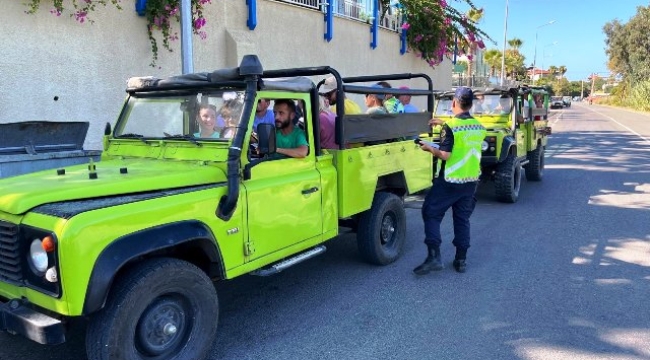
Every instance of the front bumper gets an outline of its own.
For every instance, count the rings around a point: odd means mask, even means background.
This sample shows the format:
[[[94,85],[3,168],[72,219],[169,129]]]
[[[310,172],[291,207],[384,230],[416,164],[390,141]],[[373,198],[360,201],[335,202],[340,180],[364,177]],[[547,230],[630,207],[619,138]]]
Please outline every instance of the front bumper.
[[[14,299],[7,302],[3,301],[0,302],[0,330],[15,335],[20,335],[41,344],[50,345],[56,345],[65,342],[65,329],[63,324],[60,320],[27,307],[23,301]]]
[[[498,157],[493,155],[491,156],[487,156],[483,155],[481,158],[481,165],[493,165],[498,163]]]

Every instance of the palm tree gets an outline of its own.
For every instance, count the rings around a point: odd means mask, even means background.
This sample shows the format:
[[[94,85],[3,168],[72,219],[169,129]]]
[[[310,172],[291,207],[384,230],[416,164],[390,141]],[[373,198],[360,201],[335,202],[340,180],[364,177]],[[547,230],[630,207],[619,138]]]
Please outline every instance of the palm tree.
[[[512,49],[517,51],[518,52],[520,47],[523,45],[523,40],[522,40],[518,38],[513,38],[509,40],[508,39],[508,43]]]
[[[553,77],[556,77],[559,70],[557,66],[551,65],[553,66],[549,66],[548,70],[550,75]]]
[[[498,68],[500,68],[502,57],[502,52],[497,49],[489,49],[483,53],[483,57],[484,61],[490,68],[490,76],[495,76],[496,70]]]
[[[472,78],[473,71],[474,58],[476,50],[476,45],[472,43],[470,46],[468,56],[468,61],[467,74],[468,80]],[[476,23],[478,23],[482,19],[483,15],[483,9],[470,9],[466,15],[468,19]],[[474,84],[469,83],[472,85]]]
[[[567,72],[567,70],[566,66],[562,65],[558,67],[558,72],[559,72],[561,77],[563,78],[565,73]]]
[[[513,38],[507,41],[510,48],[506,51],[506,66],[507,72],[505,73],[510,73],[512,79],[517,79],[517,73],[523,65],[524,57],[520,54],[519,49],[523,44],[523,40],[517,38]]]

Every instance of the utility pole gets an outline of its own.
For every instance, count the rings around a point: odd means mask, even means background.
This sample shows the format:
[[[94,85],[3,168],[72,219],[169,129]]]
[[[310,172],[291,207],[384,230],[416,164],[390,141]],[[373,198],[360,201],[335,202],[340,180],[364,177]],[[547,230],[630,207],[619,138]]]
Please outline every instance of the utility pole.
[[[508,9],[508,5],[509,1],[507,0],[506,0],[505,15],[504,26],[503,47],[501,63],[500,85],[502,86],[504,85],[505,69],[505,55],[506,51],[507,35],[507,31]]]
[[[591,86],[590,98],[593,98],[594,90],[595,81],[595,77],[596,73],[592,73],[591,78],[592,81]]]
[[[581,79],[581,94],[580,99],[581,101],[584,97],[584,79]]]

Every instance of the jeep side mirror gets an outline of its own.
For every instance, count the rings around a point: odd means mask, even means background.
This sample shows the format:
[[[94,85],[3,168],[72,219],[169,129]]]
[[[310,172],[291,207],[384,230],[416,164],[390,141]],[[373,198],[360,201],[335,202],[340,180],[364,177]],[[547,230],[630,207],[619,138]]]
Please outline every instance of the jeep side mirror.
[[[261,123],[257,126],[258,144],[258,151],[261,156],[272,154],[276,152],[276,129],[274,124]]]

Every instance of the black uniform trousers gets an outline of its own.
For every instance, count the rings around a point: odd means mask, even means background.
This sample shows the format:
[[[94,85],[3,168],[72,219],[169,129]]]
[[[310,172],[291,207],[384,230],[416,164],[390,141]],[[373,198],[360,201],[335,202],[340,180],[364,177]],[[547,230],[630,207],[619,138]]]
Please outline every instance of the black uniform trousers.
[[[446,182],[441,175],[435,181],[432,187],[427,194],[422,209],[422,216],[424,221],[425,237],[425,245],[439,248],[442,241],[440,227],[442,221],[447,210],[451,207],[453,214],[454,238],[453,243],[457,250],[457,258],[464,258],[465,253],[470,246],[470,217],[476,205],[476,201],[475,194],[478,182],[474,182],[459,184]]]

